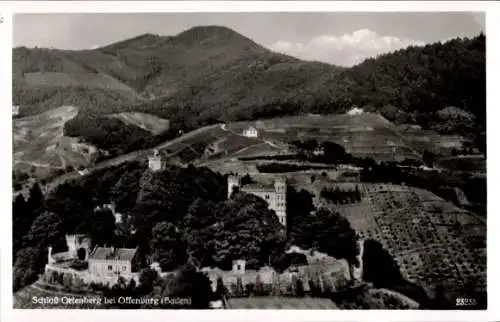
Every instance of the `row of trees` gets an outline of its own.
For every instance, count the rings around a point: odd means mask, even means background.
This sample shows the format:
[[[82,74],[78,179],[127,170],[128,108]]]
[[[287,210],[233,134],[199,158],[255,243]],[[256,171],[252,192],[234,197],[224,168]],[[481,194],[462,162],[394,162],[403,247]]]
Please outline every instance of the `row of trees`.
[[[361,193],[358,186],[353,189],[347,189],[343,190],[336,186],[334,189],[324,187],[321,191],[320,195],[321,197],[330,201],[336,204],[347,204],[359,202],[361,201]]]

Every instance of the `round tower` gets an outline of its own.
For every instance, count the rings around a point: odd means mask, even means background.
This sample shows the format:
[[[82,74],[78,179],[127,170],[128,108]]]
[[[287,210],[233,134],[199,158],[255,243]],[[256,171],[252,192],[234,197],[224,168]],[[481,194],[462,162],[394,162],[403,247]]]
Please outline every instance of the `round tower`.
[[[76,234],[72,235],[65,235],[68,249],[68,255],[72,258],[78,258],[79,252],[82,248],[85,252],[85,256],[84,260],[87,260],[91,246],[91,239],[82,234]]]
[[[230,198],[235,188],[239,188],[240,186],[240,178],[236,175],[230,175],[228,178],[228,199]]]
[[[159,151],[155,149],[153,152],[153,154],[148,157],[148,165],[150,170],[154,172],[159,171],[161,171],[165,169],[165,161],[163,160],[161,155]]]

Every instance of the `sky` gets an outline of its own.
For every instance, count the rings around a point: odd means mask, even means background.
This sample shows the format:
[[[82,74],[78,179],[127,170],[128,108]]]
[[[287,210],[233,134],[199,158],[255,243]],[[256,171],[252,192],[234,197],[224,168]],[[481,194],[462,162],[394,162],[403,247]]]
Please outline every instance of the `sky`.
[[[442,41],[457,37],[473,37],[485,31],[485,15],[481,13],[452,12],[420,13],[407,12],[347,13],[336,12],[334,13],[164,13],[62,14],[19,14],[14,17],[13,30],[14,46],[39,47],[66,49],[90,49],[147,33],[163,35],[175,35],[194,26],[219,25],[230,28],[270,49],[307,60],[315,60],[342,66],[352,66],[368,58],[410,46]]]

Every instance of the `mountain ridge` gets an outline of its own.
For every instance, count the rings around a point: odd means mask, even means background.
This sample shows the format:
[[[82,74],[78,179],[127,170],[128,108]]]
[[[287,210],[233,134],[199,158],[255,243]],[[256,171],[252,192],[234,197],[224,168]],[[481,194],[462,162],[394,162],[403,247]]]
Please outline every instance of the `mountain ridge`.
[[[471,134],[485,130],[485,35],[481,34],[474,38],[454,39],[447,42],[410,47],[369,59],[354,67],[346,68],[319,62],[311,62],[271,51],[229,28],[216,26],[201,26],[188,29],[174,36],[144,34],[93,50],[73,51],[18,48],[13,50],[14,71],[13,75],[14,105],[20,105],[20,116],[33,115],[64,104],[78,106],[80,111],[78,116],[66,124],[65,133],[87,140],[91,138],[97,142],[107,139],[94,134],[87,124],[91,121],[103,128],[98,133],[122,132],[109,124],[106,115],[122,112],[148,113],[169,120],[172,131],[188,131],[207,124],[313,113],[318,114],[343,113],[354,105],[380,113],[396,123],[418,124],[425,128],[439,130],[440,120],[436,113],[448,106],[456,106],[475,116],[475,121],[464,129],[450,129]],[[77,81],[77,85],[55,86],[49,84],[64,84],[66,76]]]

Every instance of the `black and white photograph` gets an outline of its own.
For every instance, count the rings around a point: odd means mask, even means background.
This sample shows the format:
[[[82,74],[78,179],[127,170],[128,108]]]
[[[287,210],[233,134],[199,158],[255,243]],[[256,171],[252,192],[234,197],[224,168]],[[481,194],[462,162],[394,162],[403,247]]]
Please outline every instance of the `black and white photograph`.
[[[132,13],[17,13],[12,16],[12,283],[13,309],[55,309],[358,310],[486,310],[495,303],[487,302],[486,65],[486,14],[482,12],[166,12]]]

